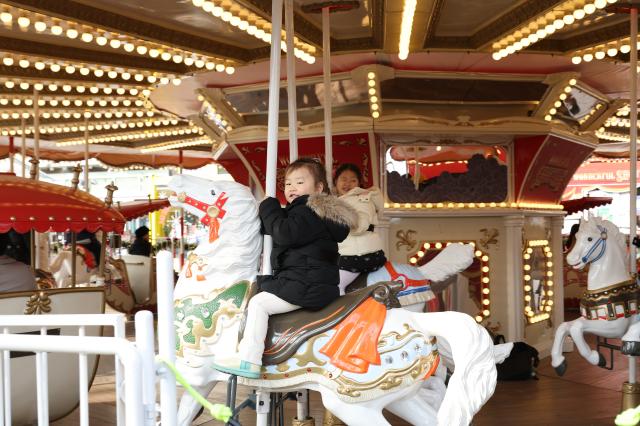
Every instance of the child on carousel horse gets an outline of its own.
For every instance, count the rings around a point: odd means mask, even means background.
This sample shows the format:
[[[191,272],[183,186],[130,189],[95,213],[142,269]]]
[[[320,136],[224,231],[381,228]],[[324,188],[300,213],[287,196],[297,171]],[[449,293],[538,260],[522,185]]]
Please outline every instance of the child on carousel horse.
[[[345,240],[339,244],[340,293],[344,295],[346,287],[356,279],[360,273],[373,272],[384,266],[387,260],[384,253],[382,240],[374,229],[378,222],[378,215],[383,207],[383,198],[378,188],[363,189],[364,181],[361,171],[355,164],[344,163],[336,171],[334,177],[334,184],[337,195],[357,212],[357,225]]]
[[[356,212],[345,203],[329,193],[324,166],[316,159],[302,158],[290,164],[285,171],[285,184],[284,193],[288,204],[283,209],[276,198],[268,197],[260,204],[259,211],[263,232],[273,237],[273,249],[271,255],[272,275],[259,276],[257,281],[261,291],[249,301],[247,311],[246,326],[243,337],[238,346],[238,354],[227,358],[215,357],[214,366],[217,370],[250,378],[259,377],[269,316],[292,311],[300,308],[321,309],[339,297],[338,243],[342,242],[357,223]]]

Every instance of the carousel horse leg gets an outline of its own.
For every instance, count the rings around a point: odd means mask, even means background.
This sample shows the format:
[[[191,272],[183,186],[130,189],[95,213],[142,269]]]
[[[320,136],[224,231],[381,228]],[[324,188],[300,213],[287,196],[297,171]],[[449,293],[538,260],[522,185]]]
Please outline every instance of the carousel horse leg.
[[[551,364],[554,368],[558,376],[563,376],[567,368],[567,364],[564,356],[562,350],[564,341],[570,332],[571,322],[563,322],[558,328],[555,335],[552,347],[551,354],[552,359]]]
[[[428,402],[422,398],[421,390],[420,392],[412,397],[400,399],[388,405],[386,409],[409,423],[414,425],[437,426],[437,410],[430,406]]]
[[[339,417],[341,421],[350,426],[391,426],[382,414],[382,406],[374,406],[367,404],[351,404],[341,401],[334,393],[329,390],[325,390],[321,388],[320,390],[322,397],[323,404],[330,412]]]
[[[593,365],[597,365],[601,367],[606,366],[606,361],[600,353],[590,348],[584,338],[584,331],[592,331],[587,328],[586,320],[579,318],[571,323],[570,334],[581,356]]]
[[[632,324],[628,330],[622,338],[622,343],[623,341],[621,352],[625,355],[636,356],[640,356],[640,322],[638,322],[638,317],[637,315],[632,318]]]
[[[197,416],[202,407],[188,392],[184,392],[180,400],[177,416],[178,420],[177,424],[183,426],[190,425]],[[201,395],[205,396],[209,395],[217,383],[215,380],[202,386],[193,386],[196,391]]]

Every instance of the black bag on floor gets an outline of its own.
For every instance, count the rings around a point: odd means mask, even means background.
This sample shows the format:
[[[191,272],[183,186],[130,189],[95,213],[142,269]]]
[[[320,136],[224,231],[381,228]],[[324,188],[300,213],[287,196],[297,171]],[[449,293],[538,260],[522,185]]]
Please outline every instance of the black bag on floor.
[[[523,342],[514,342],[513,348],[509,356],[505,359],[503,363],[496,365],[498,376],[498,380],[519,380],[538,379],[535,369],[539,363],[538,351],[533,347]]]

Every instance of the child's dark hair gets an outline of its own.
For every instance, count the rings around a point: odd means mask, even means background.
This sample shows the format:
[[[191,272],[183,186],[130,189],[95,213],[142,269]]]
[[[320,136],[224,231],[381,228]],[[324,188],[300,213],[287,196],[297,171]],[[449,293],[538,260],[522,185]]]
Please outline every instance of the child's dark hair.
[[[289,164],[285,170],[285,177],[293,171],[302,168],[306,168],[313,177],[316,185],[320,182],[323,186],[323,193],[329,194],[329,186],[327,180],[325,167],[318,159],[309,157],[302,157]]]
[[[361,172],[358,166],[352,163],[344,163],[338,167],[334,175],[333,180],[334,185],[336,185],[338,179],[342,173],[346,171],[350,171],[354,173],[358,180],[358,186],[361,187],[364,185],[363,177]]]

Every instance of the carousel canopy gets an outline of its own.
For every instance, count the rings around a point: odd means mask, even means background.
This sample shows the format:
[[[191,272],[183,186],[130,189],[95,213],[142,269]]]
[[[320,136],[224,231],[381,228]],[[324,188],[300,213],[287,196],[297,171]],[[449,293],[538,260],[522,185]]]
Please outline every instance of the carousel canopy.
[[[170,203],[168,199],[151,199],[147,200],[137,200],[129,202],[117,203],[116,208],[124,217],[128,221],[143,216],[147,214],[170,206]]]
[[[567,200],[561,202],[562,205],[567,214],[571,214],[597,207],[609,204],[613,201],[611,197],[582,197],[582,198]]]
[[[22,178],[9,174],[0,174],[0,192],[2,196],[0,200],[0,232],[7,232],[12,229],[21,233],[27,232],[33,229],[39,232],[53,231],[60,232],[69,230],[77,232],[85,229],[91,232],[99,230],[122,233],[126,221],[122,214],[112,208],[107,208],[104,202],[86,192],[54,184]]]
[[[625,113],[628,103],[629,15],[612,0],[484,0],[433,0],[416,3],[414,11],[403,10],[410,2],[390,0],[316,2],[312,0],[294,0],[295,47],[299,120],[303,125],[322,122],[322,21],[320,12],[322,5],[333,7],[330,25],[333,117],[346,115],[374,119],[398,113],[454,120],[463,115],[473,121],[509,117],[529,117],[566,124],[577,132],[597,132],[603,146],[610,142],[628,141]],[[0,134],[35,136],[37,107],[39,138],[82,151],[82,142],[156,152],[162,150],[214,151],[226,141],[241,138],[243,128],[265,124],[272,1],[263,0],[187,1],[163,0],[75,0],[55,1],[17,0],[0,4]],[[378,109],[373,110],[367,77],[373,71]],[[286,113],[286,89],[282,87],[281,111]]]

